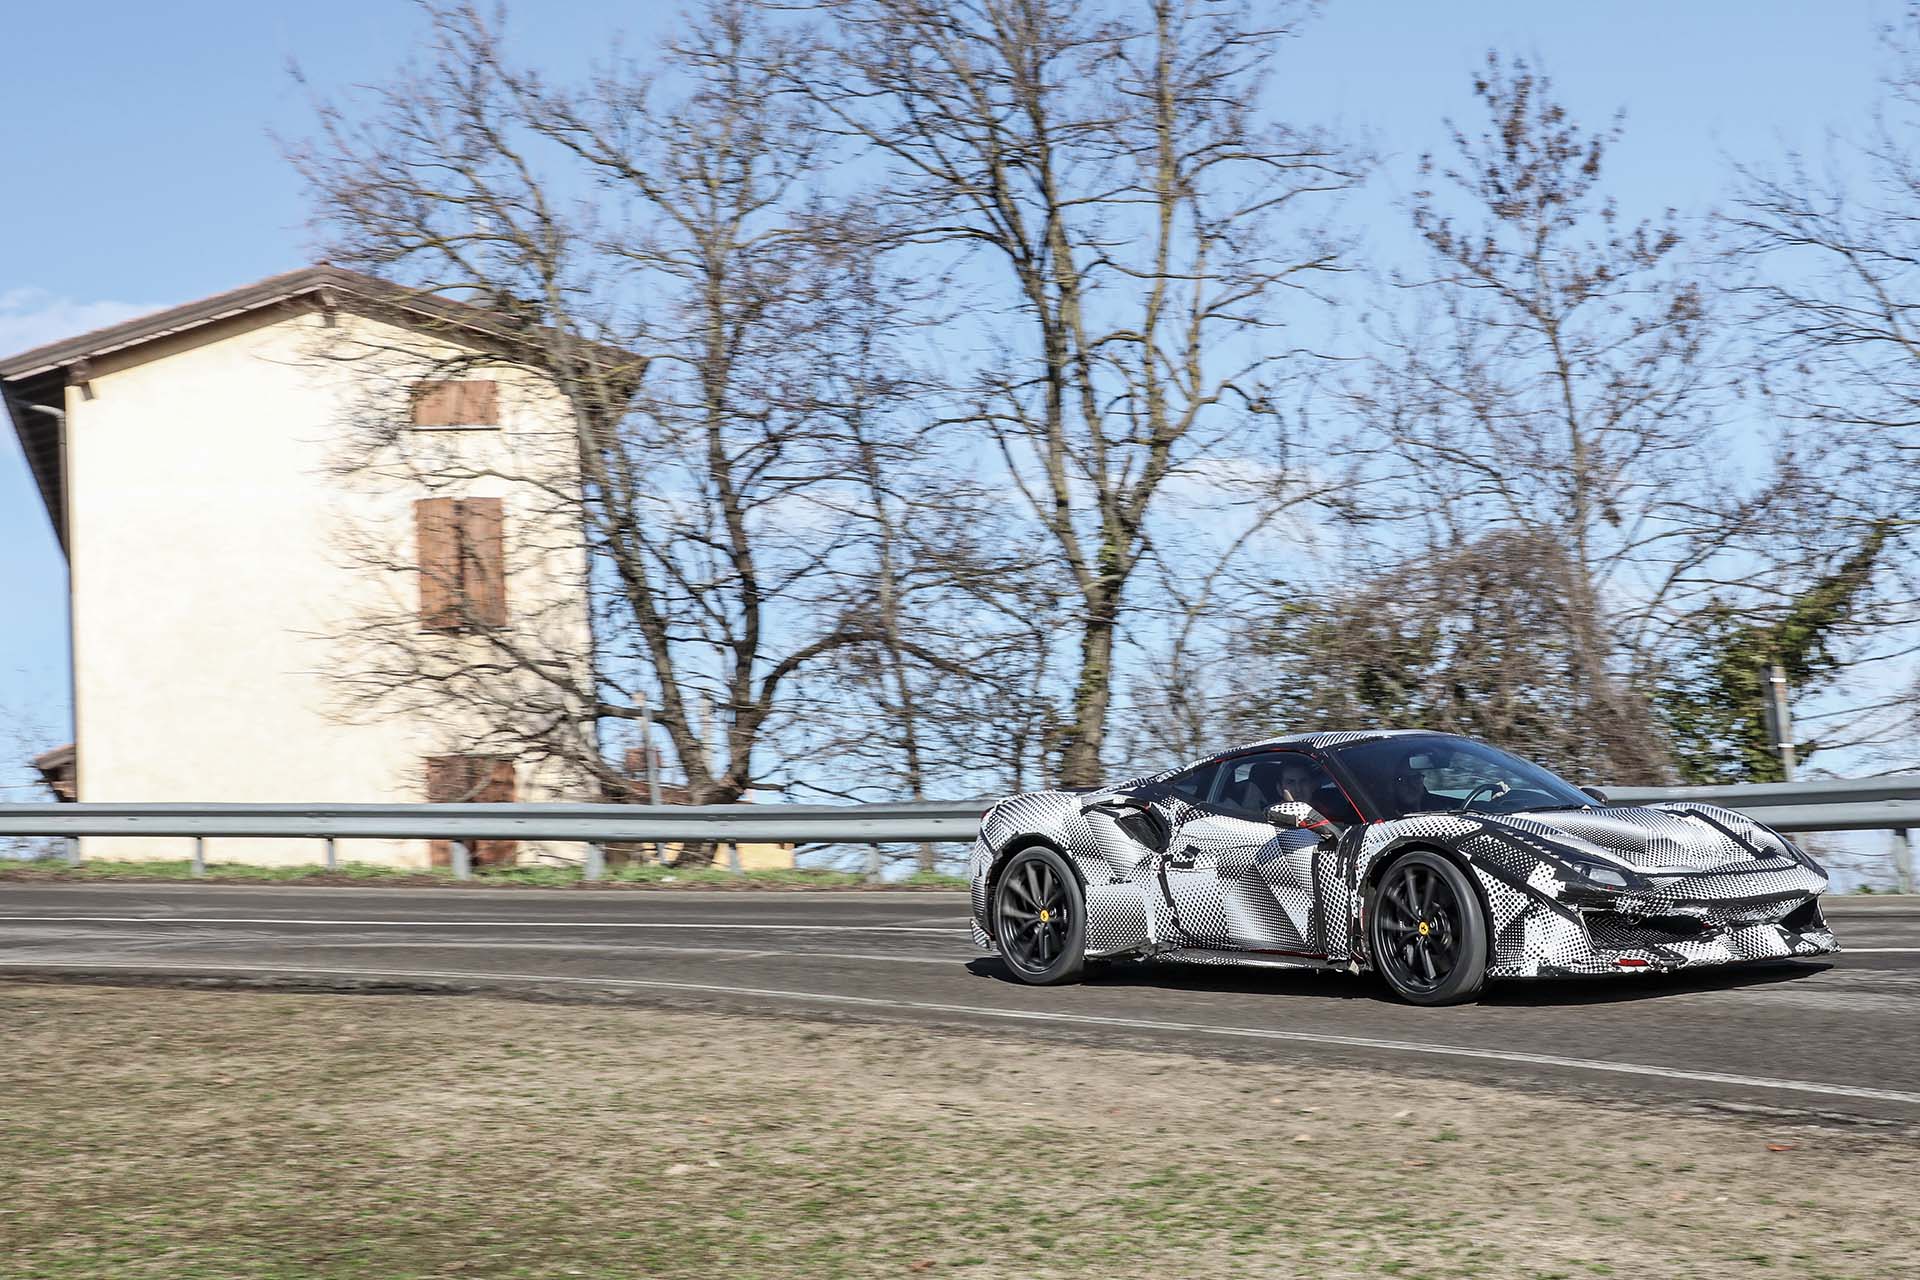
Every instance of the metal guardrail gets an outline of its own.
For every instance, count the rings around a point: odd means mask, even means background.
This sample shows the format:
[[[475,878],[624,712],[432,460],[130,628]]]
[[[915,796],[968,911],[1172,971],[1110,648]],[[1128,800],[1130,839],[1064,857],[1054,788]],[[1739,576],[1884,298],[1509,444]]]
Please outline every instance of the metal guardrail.
[[[1633,803],[1656,801],[1692,800],[1719,803],[1741,810],[1754,806],[1785,806],[1893,799],[1920,799],[1920,774],[1909,773],[1862,779],[1847,779],[1755,784],[1751,783],[1672,787],[1604,787],[1609,797]]]
[[[0,804],[0,837],[156,836],[194,838],[195,868],[204,864],[204,839],[223,837],[301,838],[326,840],[328,865],[334,865],[334,841],[346,839],[444,839],[454,842],[456,874],[463,874],[467,848],[477,841],[494,839],[588,844],[587,874],[598,875],[599,846],[614,843],[713,843],[873,844],[971,842],[990,799],[845,805],[642,806],[601,804],[401,804],[365,805],[137,803]],[[1907,859],[1899,878],[1907,880],[1912,862],[1912,831],[1920,828],[1920,774],[1861,780],[1675,788],[1607,788],[1610,800],[1633,804],[1694,801],[1731,807],[1783,832],[1888,830],[1904,832]]]
[[[1872,830],[1903,830],[1920,828],[1920,775],[1904,774],[1872,779],[1666,788],[1605,787],[1609,800],[1631,804],[1697,802],[1735,809],[1770,827],[1787,832]]]
[[[69,840],[69,860],[78,862],[77,837],[191,837],[193,874],[204,873],[206,839],[231,837],[317,839],[325,842],[324,866],[338,866],[336,841],[351,839],[443,839],[452,842],[451,866],[456,878],[469,879],[471,846],[484,839],[585,844],[583,871],[588,880],[601,877],[605,844],[870,844],[876,848],[866,870],[870,879],[880,879],[878,844],[971,842],[987,802],[962,801],[806,806],[795,805],[645,806],[610,804],[410,804],[366,805],[139,803],[82,803],[0,804],[0,836],[62,837]]]
[[[792,805],[644,806],[613,804],[417,804],[363,805],[123,803],[0,805],[0,836],[135,836],[442,839],[457,841],[502,840],[598,843],[690,842],[749,843],[868,843],[972,841],[985,803],[962,802],[943,805]]]

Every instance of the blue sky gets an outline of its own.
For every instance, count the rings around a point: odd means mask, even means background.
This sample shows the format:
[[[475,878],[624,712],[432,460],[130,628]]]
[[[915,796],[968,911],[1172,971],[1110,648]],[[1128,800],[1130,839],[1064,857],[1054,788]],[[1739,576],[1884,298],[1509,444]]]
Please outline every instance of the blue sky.
[[[10,197],[0,204],[0,353],[6,354],[150,310],[233,287],[311,260],[301,190],[272,137],[301,137],[311,125],[308,96],[287,71],[297,59],[316,89],[333,95],[378,78],[399,63],[424,23],[404,0],[335,0],[326,6],[234,0],[17,6],[6,22],[11,56],[0,70],[0,145]],[[1443,115],[1471,116],[1470,75],[1489,47],[1531,56],[1555,78],[1562,99],[1589,124],[1625,107],[1628,135],[1609,168],[1626,212],[1705,211],[1725,187],[1727,155],[1764,163],[1787,146],[1818,147],[1827,128],[1861,129],[1876,97],[1877,28],[1899,16],[1890,0],[1711,0],[1546,4],[1533,0],[1335,0],[1284,60],[1272,89],[1290,117],[1333,124],[1370,142],[1384,167],[1346,211],[1375,254],[1394,255],[1406,242],[1393,211],[1419,153],[1444,145]],[[67,740],[63,562],[10,430],[0,434],[0,785],[20,782],[8,720],[24,723],[48,743]],[[522,55],[560,74],[584,68],[621,29],[636,52],[674,20],[674,5],[547,0],[509,21]]]

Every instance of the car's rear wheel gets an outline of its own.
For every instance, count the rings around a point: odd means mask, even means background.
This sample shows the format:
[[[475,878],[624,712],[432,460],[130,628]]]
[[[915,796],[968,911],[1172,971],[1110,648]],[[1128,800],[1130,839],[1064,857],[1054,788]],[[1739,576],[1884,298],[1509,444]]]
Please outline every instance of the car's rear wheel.
[[[1085,922],[1084,899],[1076,876],[1060,854],[1049,848],[1037,846],[1014,853],[998,879],[994,902],[995,936],[1003,959],[1018,978],[1030,984],[1047,985],[1069,982],[1079,977],[1085,966]]]
[[[1480,898],[1464,871],[1447,858],[1433,852],[1415,851],[1396,860],[1387,868],[1372,899],[1368,936],[1376,968],[1396,995],[1413,1004],[1440,1005],[1470,1001],[1484,986],[1488,959],[1488,929]]]

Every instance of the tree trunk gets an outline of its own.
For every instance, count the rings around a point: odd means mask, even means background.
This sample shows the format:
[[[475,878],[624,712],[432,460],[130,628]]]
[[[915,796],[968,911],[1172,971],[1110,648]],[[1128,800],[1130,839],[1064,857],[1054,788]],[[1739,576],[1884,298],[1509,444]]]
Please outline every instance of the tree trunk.
[[[1103,779],[1102,751],[1111,696],[1114,648],[1119,608],[1120,584],[1102,579],[1090,593],[1089,610],[1083,626],[1080,667],[1072,702],[1072,717],[1059,766],[1061,784],[1072,787],[1096,787]]]

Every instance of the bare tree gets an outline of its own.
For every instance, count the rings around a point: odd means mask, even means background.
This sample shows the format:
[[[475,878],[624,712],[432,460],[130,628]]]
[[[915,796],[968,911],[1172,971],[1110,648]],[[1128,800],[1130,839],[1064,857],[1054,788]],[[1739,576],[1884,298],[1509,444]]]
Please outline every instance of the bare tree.
[[[354,108],[323,107],[319,139],[294,153],[315,197],[329,255],[428,295],[480,302],[518,327],[511,356],[563,396],[572,484],[528,471],[507,478],[542,495],[554,527],[583,530],[589,555],[578,571],[596,618],[592,654],[511,653],[515,631],[482,629],[455,673],[414,633],[361,688],[376,697],[447,688],[474,667],[508,666],[545,685],[546,716],[514,716],[511,731],[577,761],[617,789],[630,782],[598,740],[598,726],[650,723],[662,734],[691,801],[734,801],[778,769],[789,692],[806,672],[855,649],[877,645],[940,660],[841,593],[846,563],[871,531],[816,519],[820,497],[858,467],[821,382],[822,355],[844,341],[836,320],[845,230],[816,192],[823,142],[802,99],[784,92],[793,53],[746,2],[715,0],[668,51],[661,83],[632,63],[617,62],[580,89],[557,86],[509,58],[499,22],[465,6],[428,5],[433,35],[427,63],[396,77]],[[454,458],[422,455],[419,434],[393,429],[390,414],[351,465],[458,486],[472,477]]]
[[[1884,536],[1878,567],[1855,618],[1851,643],[1834,655],[1842,679],[1852,676],[1852,689],[1818,713],[1820,734],[1830,747],[1855,746],[1877,754],[1886,767],[1914,767],[1920,734],[1920,679],[1913,666],[1920,642],[1920,384],[1920,154],[1911,142],[1920,119],[1920,6],[1910,4],[1901,22],[1885,34],[1890,66],[1883,78],[1885,101],[1865,140],[1831,139],[1826,168],[1795,154],[1777,169],[1743,168],[1737,204],[1727,216],[1738,256],[1754,271],[1744,291],[1761,344],[1758,379],[1805,443],[1799,453],[1807,488],[1822,512],[1829,566],[1843,564],[1852,548]]]
[[[1255,737],[1276,722],[1304,730],[1390,724],[1466,734],[1516,749],[1576,776],[1611,782],[1613,763],[1596,745],[1590,709],[1566,677],[1576,636],[1568,544],[1549,530],[1491,529],[1453,546],[1421,550],[1346,578],[1339,592],[1299,594],[1275,600],[1266,622],[1240,638],[1232,696],[1223,700],[1241,734]]]
[[[62,793],[44,777],[34,763],[54,750],[59,740],[39,708],[16,703],[0,703],[0,802],[44,802],[56,799],[74,799],[70,791]],[[57,852],[60,842],[48,837],[0,837],[0,858],[26,858],[51,857]]]
[[[1057,773],[1068,784],[1099,779],[1130,590],[1154,540],[1158,500],[1171,476],[1261,439],[1270,397],[1296,345],[1284,330],[1289,304],[1340,263],[1333,243],[1301,223],[1316,197],[1352,182],[1353,166],[1328,139],[1261,118],[1267,67],[1307,6],[1263,6],[1257,22],[1240,6],[1148,0],[1111,17],[1066,0],[850,0],[822,5],[828,36],[810,59],[792,65],[786,84],[814,104],[824,124],[861,143],[889,167],[884,210],[902,243],[958,247],[981,299],[974,329],[954,332],[948,348],[983,347],[979,366],[952,380],[955,420],[980,426],[1001,460],[1005,504],[1037,523],[1067,577],[1077,649],[1058,711]]]
[[[1623,219],[1604,186],[1606,160],[1621,123],[1590,133],[1570,119],[1547,79],[1524,61],[1490,56],[1473,85],[1487,118],[1478,131],[1455,128],[1450,159],[1423,159],[1410,216],[1426,252],[1422,267],[1395,280],[1410,305],[1384,335],[1383,350],[1355,399],[1380,496],[1360,516],[1400,538],[1408,521],[1417,529],[1409,551],[1435,565],[1507,545],[1529,550],[1515,561],[1516,578],[1563,574],[1551,596],[1566,637],[1559,683],[1594,744],[1594,757],[1576,762],[1618,781],[1655,779],[1665,771],[1665,754],[1644,681],[1668,628],[1707,591],[1753,568],[1739,554],[1760,523],[1766,485],[1741,493],[1718,432],[1733,380],[1730,364],[1711,341],[1711,288],[1699,261],[1688,259],[1677,214],[1639,222]]]
[[[941,431],[922,407],[934,385],[908,352],[900,309],[924,290],[892,276],[867,249],[875,237],[854,236],[835,266],[842,283],[835,314],[839,343],[821,352],[821,431],[837,433],[850,468],[842,483],[809,494],[825,523],[855,531],[833,593],[875,629],[874,642],[851,648],[799,679],[794,695],[815,751],[835,759],[839,778],[801,780],[800,786],[844,798],[947,796],[1018,784],[1028,751],[1008,752],[1001,738],[1047,658],[1047,645],[1033,643],[1032,622],[1047,612],[1032,581],[1047,572],[1030,547],[1009,536],[993,513],[992,496],[970,472],[967,443]],[[934,847],[922,844],[913,853],[922,872],[936,867]],[[1012,612],[998,606],[1018,598],[1030,607]]]

